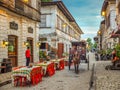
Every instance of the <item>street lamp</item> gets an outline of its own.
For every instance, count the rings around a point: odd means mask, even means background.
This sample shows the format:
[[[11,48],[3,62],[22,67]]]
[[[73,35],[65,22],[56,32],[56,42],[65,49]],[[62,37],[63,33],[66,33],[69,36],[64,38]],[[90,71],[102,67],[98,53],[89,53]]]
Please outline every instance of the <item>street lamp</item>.
[[[101,35],[101,31],[99,29],[98,34],[99,35]]]
[[[102,11],[101,15],[102,13],[102,16],[105,16],[105,11]]]

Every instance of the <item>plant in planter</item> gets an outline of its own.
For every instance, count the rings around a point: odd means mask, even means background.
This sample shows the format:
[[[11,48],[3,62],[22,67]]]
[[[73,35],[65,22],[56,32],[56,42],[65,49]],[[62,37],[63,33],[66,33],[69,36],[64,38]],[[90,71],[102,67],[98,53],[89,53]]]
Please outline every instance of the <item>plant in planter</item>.
[[[39,56],[40,62],[44,61],[46,59],[46,55],[44,51],[39,51]]]
[[[65,51],[62,55],[63,57],[67,57],[69,54],[66,52]]]
[[[120,45],[118,43],[115,47],[116,53],[116,55],[119,59],[120,57]]]

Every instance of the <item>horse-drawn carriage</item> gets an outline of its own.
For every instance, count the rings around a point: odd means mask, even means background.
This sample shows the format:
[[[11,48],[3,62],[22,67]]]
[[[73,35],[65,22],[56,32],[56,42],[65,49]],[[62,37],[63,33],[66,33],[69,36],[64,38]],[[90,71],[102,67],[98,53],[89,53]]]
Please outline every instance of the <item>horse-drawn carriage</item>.
[[[70,61],[73,61],[75,69],[75,73],[78,73],[79,71],[79,65],[81,62],[85,62],[86,63],[87,62],[86,55],[86,42],[84,41],[82,41],[78,42],[71,42],[72,46],[71,50],[70,48],[69,61],[69,70],[72,62]]]

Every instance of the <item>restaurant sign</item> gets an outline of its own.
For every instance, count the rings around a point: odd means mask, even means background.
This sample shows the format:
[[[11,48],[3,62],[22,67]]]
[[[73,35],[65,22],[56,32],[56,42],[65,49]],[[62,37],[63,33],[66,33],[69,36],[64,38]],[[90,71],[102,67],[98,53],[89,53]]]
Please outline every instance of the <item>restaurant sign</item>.
[[[33,33],[33,28],[32,27],[28,27],[28,33]]]
[[[13,21],[14,22],[9,22],[10,26],[10,29],[18,30],[18,24]]]

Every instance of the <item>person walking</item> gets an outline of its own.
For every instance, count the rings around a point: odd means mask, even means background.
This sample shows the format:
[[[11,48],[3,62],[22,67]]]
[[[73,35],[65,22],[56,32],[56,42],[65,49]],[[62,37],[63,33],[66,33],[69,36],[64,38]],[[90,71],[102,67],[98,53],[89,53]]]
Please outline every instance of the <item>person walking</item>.
[[[70,71],[70,67],[73,59],[72,49],[70,47],[69,52],[69,58],[68,67]]]
[[[26,66],[29,66],[31,53],[30,52],[30,48],[28,46],[26,52],[25,50],[26,62]]]

